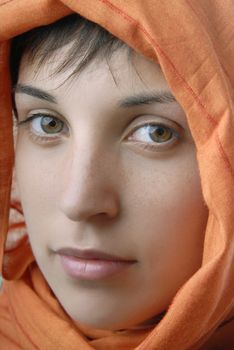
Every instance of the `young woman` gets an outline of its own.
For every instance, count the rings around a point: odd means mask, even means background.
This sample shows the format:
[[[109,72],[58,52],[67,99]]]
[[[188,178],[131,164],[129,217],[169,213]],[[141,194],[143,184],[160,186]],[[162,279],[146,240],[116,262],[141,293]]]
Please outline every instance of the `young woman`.
[[[1,151],[1,220],[4,280],[1,295],[0,337],[2,349],[208,349],[216,348],[233,349],[233,258],[232,207],[234,173],[232,167],[232,91],[230,87],[234,74],[230,59],[234,53],[222,47],[224,31],[232,24],[226,19],[233,6],[220,7],[213,2],[213,13],[208,22],[205,15],[210,8],[203,4],[165,4],[150,1],[129,3],[100,1],[96,0],[69,4],[40,2],[27,4],[27,9],[15,1],[0,3],[0,19],[7,18],[6,23],[1,25],[2,40],[1,49],[2,112]],[[11,201],[12,208],[19,214],[11,213],[9,230],[8,223],[10,176],[12,171],[11,114],[11,104],[16,124],[15,165],[16,179]],[[29,21],[21,14],[26,10],[33,15]],[[217,31],[220,35],[211,46]]]

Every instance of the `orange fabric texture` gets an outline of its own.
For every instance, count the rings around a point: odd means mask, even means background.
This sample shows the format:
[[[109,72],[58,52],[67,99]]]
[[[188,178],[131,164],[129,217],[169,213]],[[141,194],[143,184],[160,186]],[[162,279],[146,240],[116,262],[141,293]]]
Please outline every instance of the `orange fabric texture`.
[[[0,295],[0,349],[42,349],[85,349],[137,349],[158,350],[198,349],[214,331],[234,306],[234,248],[233,229],[234,207],[234,149],[233,145],[234,125],[234,24],[233,20],[234,8],[234,0],[181,0],[177,1],[143,0],[60,0],[0,0],[0,264],[5,279],[3,289]],[[13,143],[10,84],[8,67],[9,41],[14,36],[40,25],[51,23],[72,12],[76,12],[104,27],[136,50],[159,63],[173,93],[185,111],[197,148],[197,154],[204,198],[209,210],[209,217],[206,230],[202,267],[185,284],[178,292],[163,320],[151,331],[102,332],[75,327],[61,307],[48,286],[35,262],[28,242],[24,239],[13,249],[3,252],[7,233],[24,226],[23,217],[9,228],[8,218],[10,205],[11,176],[13,161]],[[14,203],[14,209],[20,211],[20,204]],[[88,340],[85,336],[89,335],[94,340]]]

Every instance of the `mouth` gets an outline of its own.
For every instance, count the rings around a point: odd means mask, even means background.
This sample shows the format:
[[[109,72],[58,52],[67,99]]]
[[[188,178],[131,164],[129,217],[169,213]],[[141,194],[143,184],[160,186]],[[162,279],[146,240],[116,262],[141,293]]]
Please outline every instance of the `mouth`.
[[[71,277],[84,280],[88,280],[92,281],[104,279],[124,271],[137,262],[136,260],[125,258],[99,251],[95,250],[83,250],[72,248],[62,248],[56,251],[59,255],[61,264],[65,272]]]

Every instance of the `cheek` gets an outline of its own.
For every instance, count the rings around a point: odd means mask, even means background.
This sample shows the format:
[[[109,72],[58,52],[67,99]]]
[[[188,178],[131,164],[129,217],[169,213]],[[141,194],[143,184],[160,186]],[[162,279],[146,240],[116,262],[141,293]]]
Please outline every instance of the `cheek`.
[[[35,160],[29,157],[20,156],[18,159],[16,157],[16,177],[20,193],[21,200],[24,208],[29,208],[32,212],[34,208],[38,210],[43,210],[43,206],[46,201],[50,195],[53,188],[51,185],[52,182],[49,177],[45,167],[41,163],[39,168]]]
[[[137,256],[140,262],[139,267],[139,278],[144,288],[148,290],[148,299],[150,303],[155,303],[159,302],[162,308],[166,307],[177,291],[201,266],[202,258],[204,234],[207,218],[207,210],[204,204],[201,189],[199,176],[197,170],[196,163],[181,162],[179,167],[164,167],[162,175],[158,168],[153,172],[151,167],[150,174],[155,173],[154,177],[145,173],[140,182],[138,173],[138,191],[132,192],[135,194],[132,206],[128,205],[131,208],[132,220],[128,231],[132,233],[131,240],[137,252]]]
[[[173,160],[167,163],[161,163],[161,166],[152,166],[148,172],[145,170],[138,174],[134,181],[132,181],[133,187],[131,192],[134,193],[133,200],[128,206],[132,211],[132,216],[136,220],[133,222],[134,228],[129,230],[134,233],[133,241],[138,241],[138,247],[141,260],[146,262],[146,271],[152,271],[153,267],[157,266],[166,273],[173,270],[177,276],[180,267],[185,275],[189,275],[197,269],[201,263],[204,235],[207,219],[207,209],[204,204],[196,161],[194,157]]]
[[[56,184],[55,180],[56,174],[59,174],[61,170],[61,165],[57,162],[58,156],[55,156],[55,152],[52,148],[51,151],[44,150],[39,146],[33,144],[28,138],[27,134],[22,130],[18,135],[16,147],[16,177],[22,201],[26,204],[26,203],[33,207],[41,202],[44,204],[51,198],[53,198],[56,187],[52,186]]]
[[[45,157],[45,155],[37,150],[35,146],[31,143],[27,142],[26,137],[19,137],[17,141],[15,164],[16,170],[16,179],[19,190],[19,193],[29,234],[30,240],[34,242],[33,247],[43,244],[43,232],[47,233],[45,229],[51,217],[51,203],[55,201],[56,195],[55,191],[56,189],[54,179],[54,174],[56,174],[57,166],[54,162],[52,168],[50,165],[49,156]]]

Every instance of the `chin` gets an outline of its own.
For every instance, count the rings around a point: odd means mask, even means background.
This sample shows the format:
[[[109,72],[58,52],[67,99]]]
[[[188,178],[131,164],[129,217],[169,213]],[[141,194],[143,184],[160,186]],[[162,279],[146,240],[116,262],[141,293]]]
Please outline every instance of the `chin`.
[[[77,317],[71,316],[74,322],[78,326],[82,326],[93,328],[97,330],[101,330],[116,331],[128,328],[134,327],[135,323],[121,321],[117,323],[117,319],[114,323],[113,321],[113,317],[110,316],[110,318],[106,317],[97,317],[90,319],[90,317]]]
[[[111,324],[113,323],[109,321],[111,320],[102,321],[99,319],[94,319],[90,320],[89,318],[81,318],[77,319],[77,317],[74,322],[78,324],[79,325],[101,330],[105,330],[114,331],[119,329],[121,328],[126,328],[124,327],[120,327],[123,325],[121,324]]]

